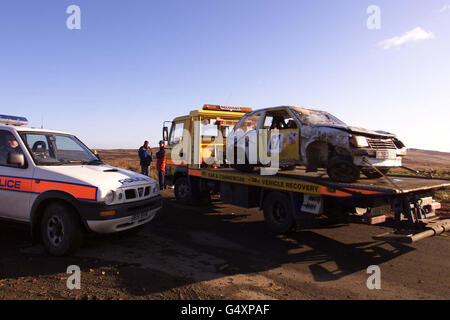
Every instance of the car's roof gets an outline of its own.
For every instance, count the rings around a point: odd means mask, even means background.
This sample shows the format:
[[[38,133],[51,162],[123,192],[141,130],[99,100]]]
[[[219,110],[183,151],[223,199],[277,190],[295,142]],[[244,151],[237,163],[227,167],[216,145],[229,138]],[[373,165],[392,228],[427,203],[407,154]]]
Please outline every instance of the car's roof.
[[[263,111],[278,109],[282,109],[287,108],[296,109],[306,114],[308,114],[312,111],[319,112],[327,112],[319,109],[307,108],[299,106],[291,106],[283,105],[281,106],[268,107],[255,110],[250,114],[252,114]]]
[[[4,125],[0,125],[0,130],[3,129],[11,129],[15,130],[19,132],[25,132],[23,131],[30,132],[34,132],[39,133],[39,132],[43,133],[47,133],[64,134],[71,135],[71,133],[64,132],[62,131],[52,130],[40,128],[34,128],[23,126]]]

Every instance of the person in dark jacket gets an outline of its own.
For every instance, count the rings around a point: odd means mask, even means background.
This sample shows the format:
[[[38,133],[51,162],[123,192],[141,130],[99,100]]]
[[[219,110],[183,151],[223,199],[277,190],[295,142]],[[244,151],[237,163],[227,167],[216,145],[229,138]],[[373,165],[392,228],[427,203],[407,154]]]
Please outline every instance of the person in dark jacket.
[[[1,137],[0,144],[0,164],[3,165],[7,165],[7,161],[9,153],[14,153],[23,154],[18,142],[12,134],[8,133],[3,133]]]
[[[156,154],[157,162],[158,180],[159,180],[160,190],[162,190],[166,188],[165,181],[165,165],[166,161],[165,146],[163,141],[159,141],[159,145],[160,149],[159,150]]]
[[[148,169],[152,161],[152,154],[151,149],[149,146],[149,142],[145,141],[143,145],[139,149],[138,153],[140,161],[141,171],[142,175],[149,175],[149,171]]]

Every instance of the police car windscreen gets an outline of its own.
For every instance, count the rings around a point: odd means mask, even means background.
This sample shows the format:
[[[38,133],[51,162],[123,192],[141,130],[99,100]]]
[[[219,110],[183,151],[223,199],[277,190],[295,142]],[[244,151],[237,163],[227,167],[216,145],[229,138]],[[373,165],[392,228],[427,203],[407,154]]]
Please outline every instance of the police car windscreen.
[[[49,133],[25,133],[27,132],[21,134],[22,138],[26,144],[26,145],[37,165],[60,165],[76,163],[88,164],[92,164],[99,159],[74,136]]]

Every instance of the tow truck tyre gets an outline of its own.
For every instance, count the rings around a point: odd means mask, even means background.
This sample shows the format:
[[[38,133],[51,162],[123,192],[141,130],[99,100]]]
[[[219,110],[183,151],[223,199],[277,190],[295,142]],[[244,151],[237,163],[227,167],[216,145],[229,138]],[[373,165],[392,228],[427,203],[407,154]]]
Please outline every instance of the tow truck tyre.
[[[360,175],[360,170],[351,160],[344,157],[335,156],[330,159],[328,166],[327,171],[328,176],[334,181],[347,183],[354,182],[359,179]]]
[[[70,208],[61,203],[51,203],[45,210],[41,222],[41,232],[44,245],[47,251],[52,255],[60,256],[69,254],[75,251],[81,247],[83,236],[80,222]]]
[[[185,204],[187,204],[191,198],[191,194],[190,187],[188,181],[186,177],[181,177],[176,180],[175,184],[174,189],[175,196],[178,202]]]
[[[381,174],[377,171],[373,169],[363,169],[361,170],[362,172],[367,178],[372,179],[379,178],[388,173],[389,169],[390,168],[380,168],[379,171],[383,174]]]
[[[292,213],[291,201],[287,195],[283,193],[279,192],[271,192],[267,197],[264,202],[263,209],[265,221],[268,226],[270,230],[277,234],[285,233],[291,230],[294,225],[294,219]]]

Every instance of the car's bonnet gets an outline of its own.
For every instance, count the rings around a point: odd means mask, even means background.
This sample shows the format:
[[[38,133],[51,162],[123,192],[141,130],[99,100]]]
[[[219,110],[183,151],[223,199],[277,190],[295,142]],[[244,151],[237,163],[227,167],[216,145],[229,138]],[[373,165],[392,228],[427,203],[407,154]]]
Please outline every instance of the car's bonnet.
[[[117,168],[107,165],[64,165],[60,166],[41,166],[37,167],[34,175],[34,179],[48,180],[66,183],[94,186],[103,189],[116,189],[125,186],[148,184],[150,182],[154,181],[152,178],[127,170]]]

